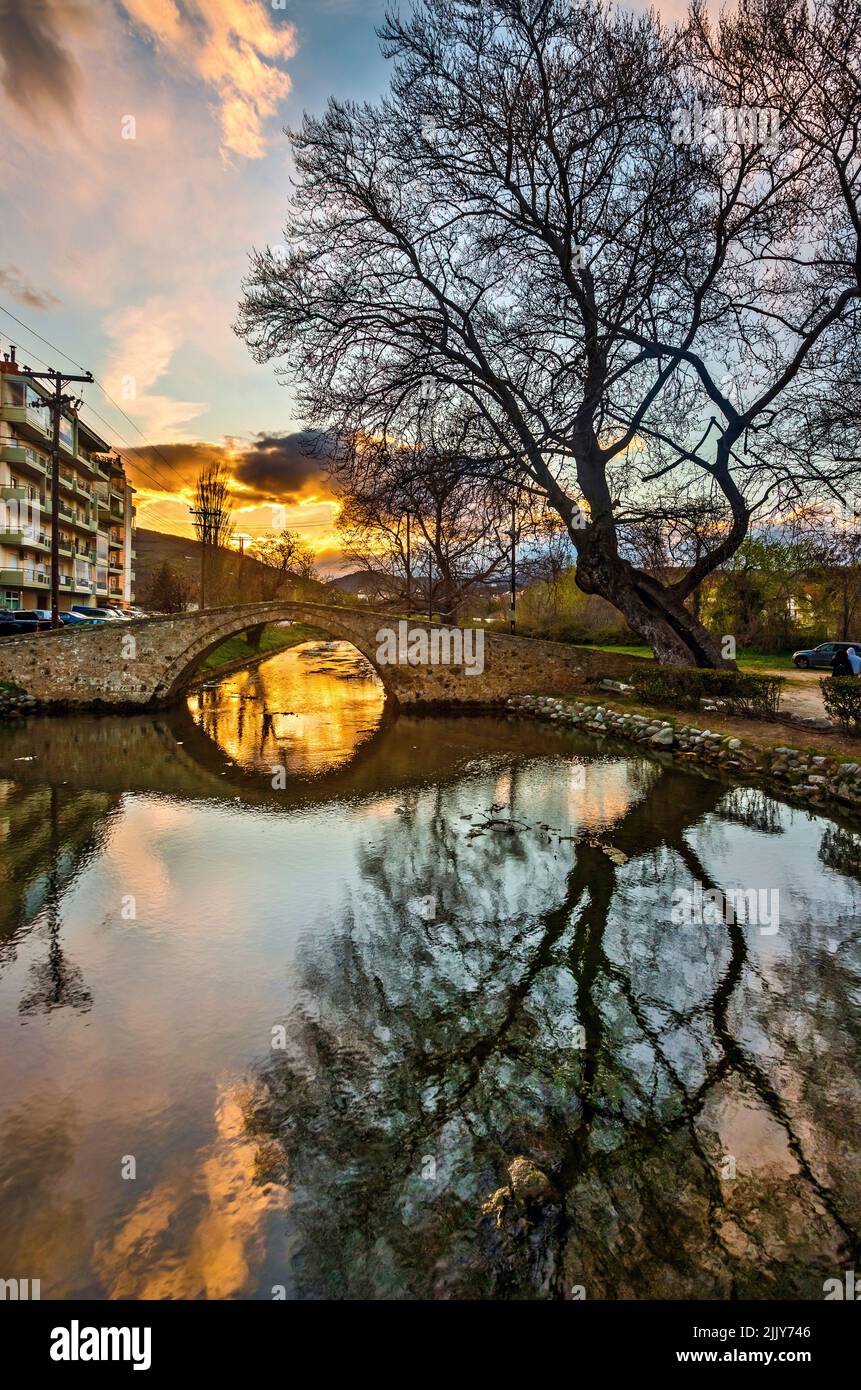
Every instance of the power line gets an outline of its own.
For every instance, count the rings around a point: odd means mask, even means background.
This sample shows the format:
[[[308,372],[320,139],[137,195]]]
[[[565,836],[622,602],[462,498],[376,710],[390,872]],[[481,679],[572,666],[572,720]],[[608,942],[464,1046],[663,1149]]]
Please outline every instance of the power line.
[[[176,467],[156,446],[150,443],[138,425],[113,398],[98,378],[93,375],[93,382],[117,411],[137,432],[147,448],[159,458],[177,476],[183,487],[189,486],[188,482]],[[83,371],[82,365],[56,345],[25,323],[0,303],[0,310],[28,333]],[[126,448],[139,452],[139,447],[133,444],[110,422],[105,419],[90,403],[85,408],[120,439]],[[136,458],[133,466],[154,486],[160,490],[169,490],[164,482],[148,471]],[[312,529],[331,526],[331,521],[317,522],[306,522],[294,521],[293,528]],[[280,534],[280,528],[262,528],[258,535]],[[142,506],[148,507],[153,512],[165,503],[150,503],[142,502]],[[29,354],[44,366],[49,365],[31,350]],[[172,524],[183,524],[171,518]],[[168,519],[162,515],[157,518],[164,521]],[[273,503],[268,505],[284,506],[283,504]]]
[[[93,382],[103,393],[107,399],[123,417],[138,433],[146,446],[156,454],[167,467],[171,469],[185,486],[187,482],[177,468],[161,452],[158,448],[149,441],[140,428],[114,399],[97,377],[93,376]],[[26,324],[4,306],[0,304],[0,310],[26,331],[71,363],[76,366],[81,367],[80,363]],[[139,448],[125,440],[127,448]],[[94,409],[90,407],[99,419],[103,419]]]
[[[108,421],[90,404],[85,404],[85,410],[96,417],[110,432],[118,437],[127,449],[136,450],[136,446],[132,445],[112,423]],[[150,472],[135,459],[135,469],[140,472],[149,483],[161,491],[170,490],[170,486]],[[27,331],[50,347],[55,346],[24,324],[1,305],[0,309]],[[31,349],[25,349],[27,355],[46,367],[50,365]],[[75,365],[74,360],[56,347],[57,352]],[[145,503],[141,505],[150,506],[153,510],[164,503]],[[168,520],[162,515],[157,519]],[[93,384],[98,384],[94,377]]]

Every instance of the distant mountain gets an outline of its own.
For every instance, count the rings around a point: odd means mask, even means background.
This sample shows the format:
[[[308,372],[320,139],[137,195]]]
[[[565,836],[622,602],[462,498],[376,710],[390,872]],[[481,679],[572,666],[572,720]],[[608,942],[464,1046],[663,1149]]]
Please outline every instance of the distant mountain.
[[[329,582],[331,587],[347,593],[372,595],[386,590],[389,582],[385,575],[377,575],[360,570],[332,577]]]

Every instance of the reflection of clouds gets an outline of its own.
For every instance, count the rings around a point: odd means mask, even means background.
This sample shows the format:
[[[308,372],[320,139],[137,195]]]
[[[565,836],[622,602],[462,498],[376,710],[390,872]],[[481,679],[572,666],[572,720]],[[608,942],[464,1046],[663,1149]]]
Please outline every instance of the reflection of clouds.
[[[833,1211],[857,1212],[858,1055],[853,1030],[858,947],[843,919],[859,889],[817,860],[824,823],[785,810],[723,824],[720,784],[632,760],[587,763],[545,752],[530,759],[525,738],[502,722],[470,747],[483,723],[404,720],[393,763],[374,762],[360,799],[284,810],[127,795],[100,852],[63,898],[64,939],[94,993],[85,1021],[68,1009],[20,1021],[15,1009],[45,942],[37,931],[17,938],[18,956],[0,983],[0,1044],[4,1057],[0,1123],[38,1100],[29,1131],[14,1123],[15,1162],[0,1166],[2,1200],[31,1174],[36,1198],[21,1205],[21,1237],[37,1264],[50,1258],[59,1294],[96,1291],[119,1297],[267,1297],[270,1281],[328,1296],[425,1294],[478,1259],[477,1293],[497,1289],[476,1216],[521,1151],[551,1171],[576,1214],[565,1250],[596,1294],[726,1294],[727,1257],[711,1240],[713,1212],[756,1297],[784,1252],[832,1258],[836,1222],[796,1155],[781,1106],[819,1184],[834,1193]],[[813,916],[796,906],[777,948],[749,933],[743,946],[720,924],[671,926],[671,890],[698,875],[723,881],[784,840],[786,881],[807,883]],[[275,1124],[241,1129],[246,1100],[236,1082],[262,1059],[271,1059]],[[463,775],[411,783],[392,795],[391,768],[414,762],[436,740]],[[265,1191],[259,1179],[277,1169],[255,1135],[284,1146],[290,1193]],[[67,1146],[58,1199],[44,1208],[59,1224],[57,1241],[40,1216],[42,1196],[57,1180],[55,1150]],[[740,1178],[711,1189],[717,1154],[734,1153]],[[58,1139],[55,1116],[75,1096],[75,1127]],[[121,1154],[138,1154],[138,1182],[119,1182]],[[138,921],[119,920],[120,893],[138,896]],[[441,1180],[434,1188],[420,1176],[423,1155],[435,1155]],[[589,841],[617,844],[629,857],[620,868]],[[272,1054],[271,1025],[284,1021],[288,1050]],[[472,835],[507,795],[499,825]],[[542,823],[581,837],[577,844],[541,832]],[[437,901],[432,916],[414,910],[426,895]],[[55,1090],[40,1104],[48,1064]],[[571,1045],[579,1025],[589,1045]]]
[[[163,908],[173,890],[170,864],[164,853],[165,844],[171,839],[175,839],[190,825],[189,809],[177,802],[152,800],[146,802],[146,833],[142,834],[137,814],[119,818],[105,847],[104,864],[113,873],[116,885],[118,908],[122,896],[132,893],[149,915]]]
[[[258,1147],[245,1133],[240,1095],[222,1088],[215,1109],[216,1137],[209,1146],[195,1155],[182,1154],[182,1164],[141,1197],[113,1235],[95,1243],[94,1260],[108,1297],[143,1299],[233,1298],[241,1294],[254,1280],[263,1258],[266,1220],[290,1204],[285,1186],[258,1181],[259,1164]]]

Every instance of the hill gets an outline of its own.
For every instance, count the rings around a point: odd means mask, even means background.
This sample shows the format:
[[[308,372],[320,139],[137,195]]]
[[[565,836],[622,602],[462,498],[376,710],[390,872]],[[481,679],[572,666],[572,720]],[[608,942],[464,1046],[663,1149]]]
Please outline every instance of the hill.
[[[196,540],[181,536],[138,527],[136,533],[135,595],[137,603],[144,603],[154,573],[165,561],[192,582],[196,600],[201,568],[201,544]],[[344,597],[326,583],[308,579],[306,592],[309,600],[331,603],[341,601]],[[272,573],[261,562],[248,555],[244,559],[243,573],[251,577],[257,572],[264,577]]]

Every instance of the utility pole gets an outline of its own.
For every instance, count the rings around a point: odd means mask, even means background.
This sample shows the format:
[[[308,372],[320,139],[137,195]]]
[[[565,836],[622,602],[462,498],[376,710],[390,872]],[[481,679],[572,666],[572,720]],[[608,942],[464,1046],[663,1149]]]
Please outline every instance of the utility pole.
[[[511,510],[511,526],[510,535],[511,539],[510,572],[510,603],[509,626],[511,635],[515,633],[516,625],[516,504],[512,501]]]
[[[200,593],[199,608],[201,612],[205,607],[205,572],[206,550],[208,542],[208,534],[209,522],[205,508],[188,508],[192,516],[201,518],[200,553]]]
[[[64,406],[78,408],[81,403],[80,399],[64,394],[64,387],[72,383],[92,383],[94,379],[90,371],[83,375],[61,373],[51,368],[41,373],[24,367],[18,375],[28,380],[45,380],[53,383],[53,394],[40,403],[52,411],[52,455],[51,478],[52,509],[51,546],[51,625],[54,630],[60,627],[59,610],[59,510],[60,450],[59,438],[61,413]]]
[[[409,618],[411,611],[411,548],[410,525],[410,513],[408,509],[406,516],[406,602],[407,618]]]

